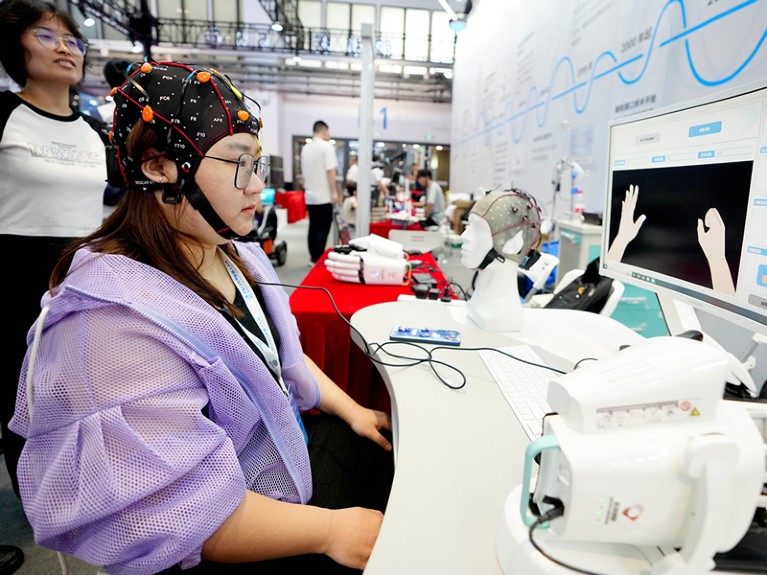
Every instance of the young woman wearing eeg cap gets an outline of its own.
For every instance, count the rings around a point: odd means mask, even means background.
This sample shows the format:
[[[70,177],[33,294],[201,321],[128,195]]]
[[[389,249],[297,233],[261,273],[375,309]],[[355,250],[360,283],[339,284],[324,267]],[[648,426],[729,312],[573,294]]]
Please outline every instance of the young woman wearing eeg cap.
[[[18,469],[23,503],[39,543],[105,567],[108,573],[154,573],[196,566],[189,573],[271,572],[291,567],[310,568],[322,573],[364,568],[380,528],[393,472],[388,415],[361,407],[304,356],[286,294],[270,263],[258,244],[229,239],[249,232],[263,183],[259,177],[259,119],[246,107],[241,93],[221,74],[177,63],[143,63],[114,94],[113,167],[120,172],[127,195],[102,227],[65,253],[53,275],[36,331],[22,370],[16,414],[10,426],[28,440]],[[315,407],[324,414],[311,416],[298,413]]]

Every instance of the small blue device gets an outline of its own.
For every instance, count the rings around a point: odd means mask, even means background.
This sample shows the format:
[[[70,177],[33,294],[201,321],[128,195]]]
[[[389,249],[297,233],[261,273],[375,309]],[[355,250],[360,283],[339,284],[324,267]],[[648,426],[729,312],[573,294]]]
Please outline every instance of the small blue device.
[[[426,343],[438,345],[445,345],[460,346],[460,331],[454,330],[417,328],[402,326],[396,326],[391,330],[390,339],[396,341],[405,341],[419,343]]]

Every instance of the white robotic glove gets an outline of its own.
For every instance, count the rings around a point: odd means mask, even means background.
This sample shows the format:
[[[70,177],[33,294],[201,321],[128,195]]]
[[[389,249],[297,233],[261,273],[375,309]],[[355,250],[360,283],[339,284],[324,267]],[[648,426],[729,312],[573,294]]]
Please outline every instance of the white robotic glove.
[[[391,285],[404,284],[407,265],[405,258],[396,259],[369,252],[353,252],[347,255],[331,251],[325,261],[325,265],[335,279],[346,282],[364,284],[386,284]]]
[[[367,236],[350,240],[349,244],[354,247],[364,249],[369,253],[396,259],[404,259],[404,246],[400,243],[390,240],[374,234],[371,234]]]

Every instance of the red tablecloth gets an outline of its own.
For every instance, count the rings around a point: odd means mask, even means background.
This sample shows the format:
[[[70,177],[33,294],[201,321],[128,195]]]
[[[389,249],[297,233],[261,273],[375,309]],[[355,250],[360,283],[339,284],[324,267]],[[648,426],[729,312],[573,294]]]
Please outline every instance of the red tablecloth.
[[[287,209],[288,223],[293,223],[301,220],[305,218],[307,213],[304,194],[304,191],[288,191],[284,192],[275,192],[275,204]]]
[[[319,290],[298,288],[290,295],[290,306],[297,320],[304,351],[325,373],[362,405],[390,412],[390,400],[384,384],[372,362],[350,338],[350,328],[337,314],[326,292]],[[411,286],[393,285],[363,285],[337,281],[324,265],[329,248],[299,285],[321,287],[328,290],[340,312],[348,321],[357,310],[370,305],[396,300],[400,294],[412,294]],[[424,263],[416,271],[430,273],[438,282],[438,287],[443,288],[447,281],[430,253],[417,256]]]
[[[412,222],[412,223],[388,219],[380,222],[371,222],[369,226],[369,230],[371,234],[374,234],[384,238],[388,238],[390,230],[395,229],[418,230],[422,229],[418,222]]]

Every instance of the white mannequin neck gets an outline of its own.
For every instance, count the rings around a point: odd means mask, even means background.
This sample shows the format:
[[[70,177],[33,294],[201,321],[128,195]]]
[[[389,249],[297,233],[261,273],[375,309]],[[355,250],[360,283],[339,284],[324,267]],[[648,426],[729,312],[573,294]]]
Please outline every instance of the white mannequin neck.
[[[467,305],[467,315],[477,326],[486,331],[494,332],[511,331],[520,331],[523,323],[523,311],[518,291],[517,276],[518,265],[513,261],[509,259],[503,262],[494,261],[483,270],[478,273],[474,292]]]

